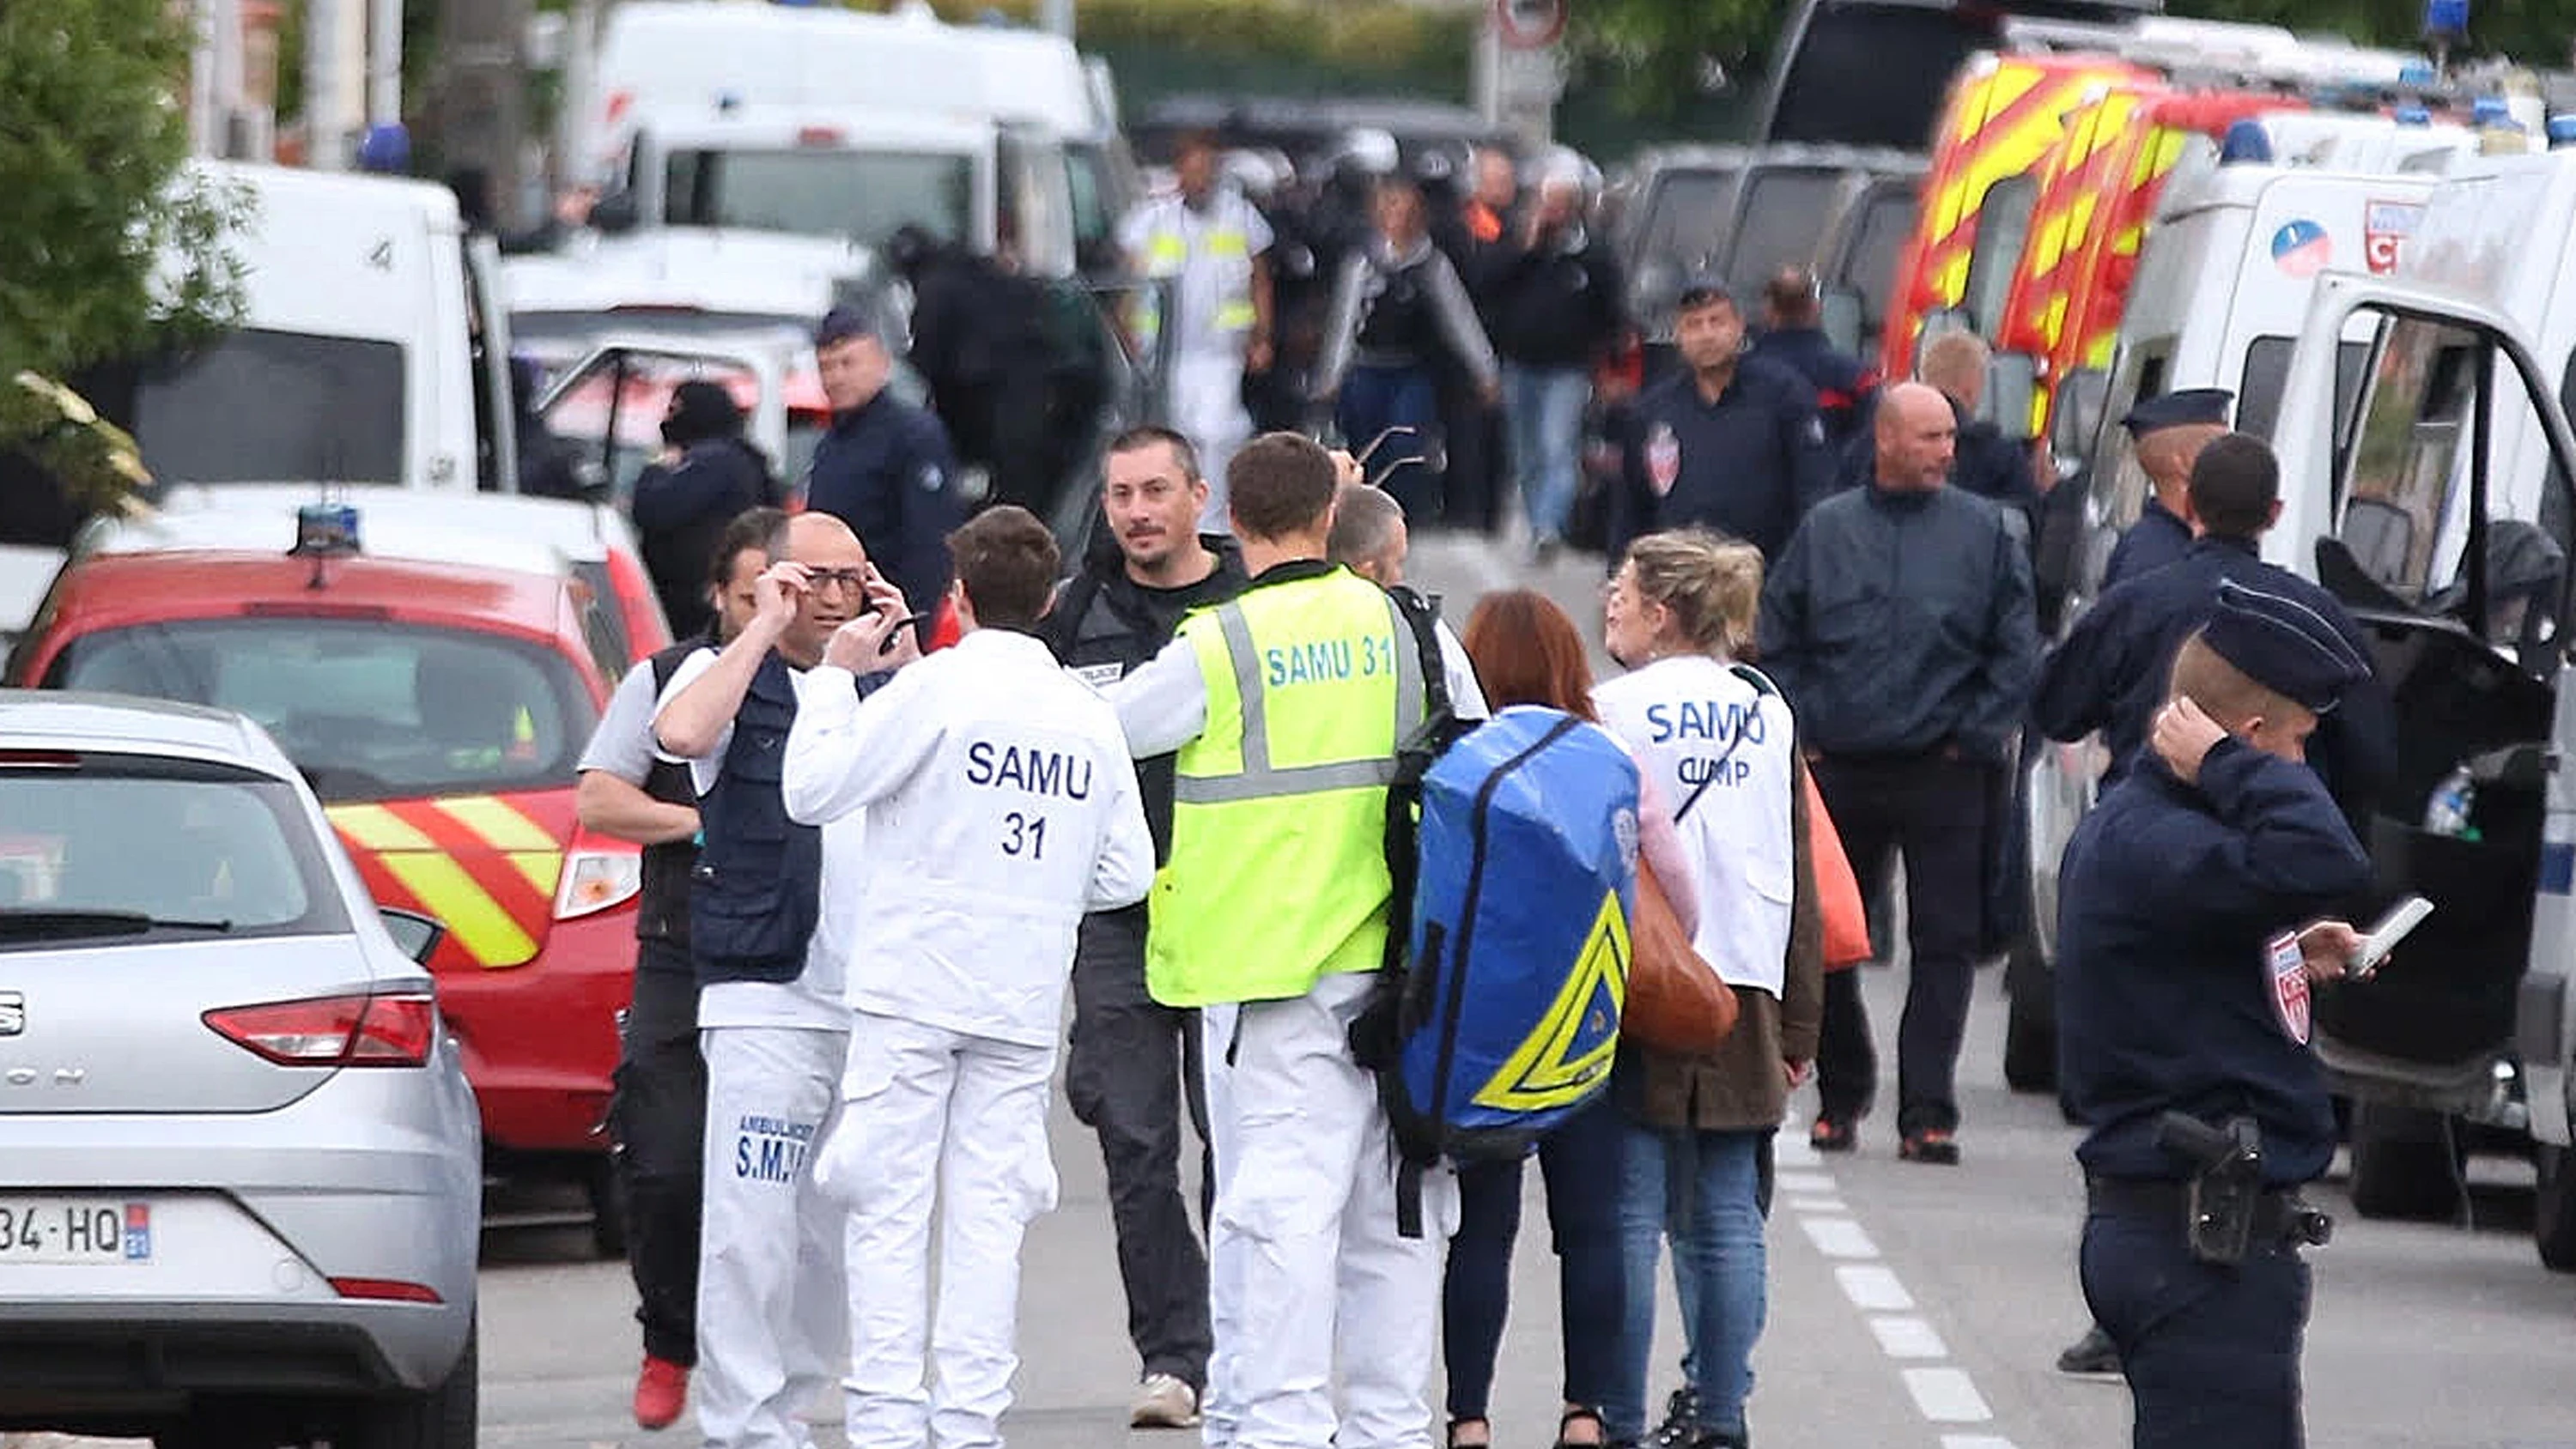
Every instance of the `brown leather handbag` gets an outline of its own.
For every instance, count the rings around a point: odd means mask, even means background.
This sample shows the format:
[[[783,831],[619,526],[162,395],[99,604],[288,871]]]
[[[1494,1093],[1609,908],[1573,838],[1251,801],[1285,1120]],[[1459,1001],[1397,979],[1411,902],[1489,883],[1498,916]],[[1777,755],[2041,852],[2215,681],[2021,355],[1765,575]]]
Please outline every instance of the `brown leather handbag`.
[[[1695,949],[1647,861],[1640,855],[1637,864],[1634,907],[1628,923],[1631,953],[1620,1029],[1627,1038],[1657,1051],[1697,1056],[1715,1050],[1733,1029],[1739,1006],[1731,988]]]

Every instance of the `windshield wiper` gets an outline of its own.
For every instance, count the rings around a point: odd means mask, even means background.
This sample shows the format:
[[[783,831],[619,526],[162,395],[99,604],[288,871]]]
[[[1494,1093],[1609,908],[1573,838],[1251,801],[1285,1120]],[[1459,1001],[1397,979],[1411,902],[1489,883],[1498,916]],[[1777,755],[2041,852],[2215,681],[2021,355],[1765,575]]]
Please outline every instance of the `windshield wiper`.
[[[0,908],[0,939],[64,939],[112,935],[137,935],[156,930],[175,930],[227,934],[235,928],[231,920],[202,920],[162,917],[132,911]]]

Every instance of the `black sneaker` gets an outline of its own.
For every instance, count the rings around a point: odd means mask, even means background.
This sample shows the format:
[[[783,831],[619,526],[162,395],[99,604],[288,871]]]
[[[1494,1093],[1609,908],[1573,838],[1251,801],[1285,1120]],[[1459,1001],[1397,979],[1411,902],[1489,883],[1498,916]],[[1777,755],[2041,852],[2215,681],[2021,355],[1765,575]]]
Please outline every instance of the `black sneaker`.
[[[2099,1325],[2090,1328],[2082,1338],[2059,1354],[2056,1365],[2059,1372],[2072,1375],[2116,1375],[2122,1373],[2118,1348]]]
[[[1698,1419],[1699,1403],[1695,1388],[1684,1386],[1670,1394],[1665,1420],[1648,1434],[1641,1449],[1697,1449],[1700,1438]]]

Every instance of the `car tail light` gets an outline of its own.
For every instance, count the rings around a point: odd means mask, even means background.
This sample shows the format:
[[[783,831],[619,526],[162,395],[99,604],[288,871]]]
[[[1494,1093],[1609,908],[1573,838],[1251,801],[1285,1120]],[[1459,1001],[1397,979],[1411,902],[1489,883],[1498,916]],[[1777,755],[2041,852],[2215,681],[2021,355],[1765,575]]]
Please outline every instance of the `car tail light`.
[[[434,1289],[424,1285],[405,1281],[350,1277],[333,1277],[327,1280],[335,1292],[345,1298],[436,1304],[443,1302],[441,1295]]]
[[[554,909],[555,920],[571,920],[611,909],[641,894],[641,856],[636,851],[583,848],[568,853]]]
[[[796,135],[797,145],[801,147],[838,147],[843,144],[843,133],[838,128],[826,126],[808,125],[799,128]]]
[[[426,1064],[438,1030],[434,995],[421,993],[363,994],[212,1010],[201,1018],[216,1033],[268,1060],[289,1066],[420,1066]]]

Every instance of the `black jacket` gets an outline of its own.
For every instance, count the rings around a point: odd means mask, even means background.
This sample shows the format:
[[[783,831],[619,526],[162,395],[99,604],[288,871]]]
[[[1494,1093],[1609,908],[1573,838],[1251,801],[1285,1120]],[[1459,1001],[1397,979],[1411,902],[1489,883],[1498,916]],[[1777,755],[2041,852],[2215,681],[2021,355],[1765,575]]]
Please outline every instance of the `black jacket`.
[[[1812,510],[1771,569],[1759,611],[1760,663],[1791,701],[1805,741],[1828,755],[1904,756],[1952,746],[1979,763],[2000,764],[2023,717],[2038,659],[2030,565],[2025,550],[1993,503],[1949,487],[1908,495],[1872,486],[1835,495]]]
[[[675,466],[648,465],[637,478],[631,508],[644,559],[675,635],[684,636],[705,632],[713,620],[707,593],[714,552],[729,521],[747,509],[777,502],[777,492],[764,456],[741,438],[720,438],[693,444]]]
[[[2063,1092],[2091,1129],[2076,1154],[2089,1173],[2125,1178],[2180,1179],[2190,1167],[2156,1144],[2156,1122],[2165,1111],[2180,1111],[2215,1125],[2232,1115],[2250,1115],[2261,1128],[2265,1182],[2290,1186],[2322,1175],[2335,1153],[2336,1131],[2328,1089],[2316,1059],[2282,1024],[2266,959],[2266,941],[2370,884],[2370,861],[2313,773],[2232,739],[2220,741],[2201,762],[2197,786],[2184,785],[2152,758],[2108,793],[2080,824],[2066,850],[2060,888],[2057,1007]]]
[[[1039,635],[1062,663],[1102,688],[1153,658],[1171,640],[1182,617],[1190,610],[1232,598],[1246,583],[1238,547],[1230,537],[1203,534],[1200,542],[1218,556],[1216,572],[1198,583],[1173,589],[1148,588],[1131,579],[1116,548],[1095,549],[1081,571],[1065,583],[1054,605],[1040,622]],[[1174,756],[1168,755],[1137,761],[1140,794],[1159,863],[1169,855],[1174,802]]]
[[[858,534],[873,564],[903,591],[907,605],[917,612],[935,611],[949,584],[948,535],[965,520],[965,508],[958,494],[950,439],[938,419],[886,392],[838,417],[818,444],[808,474],[806,507],[838,516]]]
[[[1610,554],[1615,558],[1633,538],[1643,533],[1698,524],[1752,543],[1770,560],[1777,557],[1805,510],[1833,488],[1833,469],[1812,389],[1798,375],[1749,357],[1714,404],[1704,400],[1690,371],[1684,368],[1648,387],[1634,406],[1626,455],[1631,485],[1622,496],[1638,505],[1613,520]],[[1658,495],[1660,467],[1671,466],[1670,486]]]
[[[1513,250],[1488,293],[1478,297],[1491,319],[1492,340],[1502,360],[1526,366],[1559,368],[1588,366],[1609,348],[1622,326],[1624,284],[1618,261],[1606,245],[1586,234],[1572,251],[1553,246]]]

